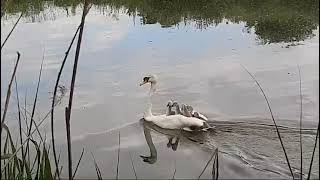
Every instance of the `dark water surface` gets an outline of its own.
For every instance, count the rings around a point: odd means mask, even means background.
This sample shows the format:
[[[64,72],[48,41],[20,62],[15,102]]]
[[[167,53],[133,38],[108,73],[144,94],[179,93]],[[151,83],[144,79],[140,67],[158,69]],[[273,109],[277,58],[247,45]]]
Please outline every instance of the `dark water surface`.
[[[265,102],[257,87],[241,65],[253,73],[264,89],[269,99],[278,124],[284,125],[280,129],[295,172],[298,173],[300,158],[298,129],[300,112],[298,64],[301,69],[303,108],[303,125],[304,169],[307,174],[319,115],[319,1],[274,0],[270,1],[221,1],[217,0],[201,1],[167,1],[131,0],[111,1],[95,1],[87,17],[84,31],[77,76],[71,125],[74,159],[78,158],[83,147],[86,152],[77,177],[87,178],[96,176],[90,152],[92,152],[103,170],[103,177],[115,178],[118,141],[118,132],[121,131],[120,178],[134,178],[129,153],[136,167],[138,178],[172,178],[176,166],[176,178],[197,178],[200,174],[215,148],[219,148],[219,178],[288,178],[290,175]],[[17,51],[21,52],[21,60],[17,75],[21,97],[27,93],[27,105],[31,108],[41,61],[44,53],[44,69],[39,94],[39,103],[36,114],[36,119],[41,119],[49,111],[55,79],[66,49],[80,21],[82,9],[78,1],[17,1],[12,0],[8,5],[2,2],[1,36],[6,37],[22,11],[24,15],[1,53],[1,102],[3,107],[5,93]],[[209,118],[211,124],[216,126],[216,131],[198,134],[182,134],[177,151],[167,147],[168,136],[177,136],[177,132],[158,129],[150,124],[151,136],[157,152],[157,161],[153,164],[144,163],[139,155],[148,156],[150,152],[145,139],[143,124],[140,120],[146,108],[148,87],[138,87],[142,77],[150,73],[158,74],[159,80],[158,89],[153,100],[153,113],[158,114],[164,113],[167,100],[172,99],[192,105]],[[55,118],[55,135],[64,158],[66,154],[64,110],[66,106],[75,49],[73,48],[65,67],[61,81],[62,93],[66,95],[56,109]],[[14,129],[17,129],[16,100],[12,97],[11,102],[12,109],[8,113],[7,124]],[[313,177],[319,178],[319,154],[316,153],[313,170]],[[212,165],[210,165],[201,178],[210,178]],[[40,130],[50,135],[48,122]],[[66,163],[65,157],[62,163]]]

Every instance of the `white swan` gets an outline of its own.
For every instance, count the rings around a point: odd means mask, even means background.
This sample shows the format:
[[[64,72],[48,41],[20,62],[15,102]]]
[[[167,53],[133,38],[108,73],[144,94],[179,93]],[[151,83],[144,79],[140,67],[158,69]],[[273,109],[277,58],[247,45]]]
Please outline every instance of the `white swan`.
[[[150,99],[149,106],[147,110],[144,115],[144,119],[147,121],[151,121],[152,122],[158,126],[167,129],[175,129],[194,130],[205,130],[211,127],[203,120],[193,117],[187,117],[179,114],[166,116],[168,115],[167,114],[161,115],[157,115],[157,116],[152,114],[152,105],[151,98],[155,91],[156,91],[157,77],[154,75],[150,75],[143,78],[143,82],[139,84],[141,86],[145,84],[150,83],[151,85],[149,93]]]

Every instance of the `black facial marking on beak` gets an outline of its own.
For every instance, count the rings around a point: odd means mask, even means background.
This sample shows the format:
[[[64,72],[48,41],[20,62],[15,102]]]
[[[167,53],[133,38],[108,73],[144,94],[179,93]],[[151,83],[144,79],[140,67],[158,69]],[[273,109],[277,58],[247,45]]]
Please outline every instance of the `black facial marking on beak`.
[[[150,163],[150,157],[140,155],[140,157],[144,160],[142,161],[146,162]]]
[[[143,80],[143,82],[148,82],[150,78],[151,77],[144,77]]]

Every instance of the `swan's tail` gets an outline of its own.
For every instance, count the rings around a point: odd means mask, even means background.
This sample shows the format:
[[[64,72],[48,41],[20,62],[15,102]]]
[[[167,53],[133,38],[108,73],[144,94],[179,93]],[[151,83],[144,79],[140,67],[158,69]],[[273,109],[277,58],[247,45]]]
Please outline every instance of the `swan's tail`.
[[[201,130],[205,131],[215,128],[211,126],[207,123],[207,122],[203,122],[203,127],[202,125]]]

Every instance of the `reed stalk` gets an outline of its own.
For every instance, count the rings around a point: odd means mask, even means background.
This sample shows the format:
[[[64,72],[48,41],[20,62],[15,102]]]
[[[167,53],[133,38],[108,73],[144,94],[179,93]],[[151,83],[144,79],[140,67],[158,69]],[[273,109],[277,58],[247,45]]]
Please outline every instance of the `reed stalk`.
[[[19,133],[20,140],[20,144],[22,144],[23,143],[22,132],[21,118],[20,103],[19,97],[18,88],[16,77],[15,78],[15,83],[16,97],[17,101],[18,117]],[[25,157],[24,152],[23,148],[24,149],[22,145],[21,157],[23,158],[22,167],[21,166],[22,170],[22,177],[23,175],[23,171],[25,163]]]
[[[55,163],[56,171],[55,169],[58,179],[60,179],[60,175],[58,166],[58,162],[56,154],[55,145],[54,127],[54,109],[56,102],[55,103],[57,91],[59,83],[62,73],[62,71],[64,67],[66,61],[70,51],[73,43],[79,31],[80,27],[80,25],[79,25],[72,39],[66,52],[65,51],[65,55],[59,70],[55,84],[52,101],[51,108],[51,135],[52,147],[53,155]]]
[[[313,161],[315,153],[318,140],[320,125],[318,120],[318,126],[315,140],[315,144],[313,150],[311,159],[309,167],[307,180],[309,180],[311,176],[311,172],[313,163]]]
[[[300,67],[298,64],[299,80],[299,86],[300,102],[300,118],[299,129],[300,129],[299,133],[300,143],[299,142],[300,146],[300,179],[302,180],[303,176],[303,155],[302,138],[302,117],[303,113],[302,108],[302,90],[301,86],[302,88],[301,77],[301,72]]]
[[[2,125],[3,125],[5,121],[6,115],[8,108],[10,100],[11,94],[11,89],[14,78],[16,74],[17,69],[19,62],[20,58],[20,54],[17,50],[17,58],[14,68],[8,87],[6,95],[6,97],[4,109],[1,121],[0,131],[0,135],[2,138],[2,127],[3,129]]]
[[[69,102],[67,107],[65,109],[65,117],[66,125],[67,137],[68,157],[68,171],[69,179],[71,180],[72,178],[73,173],[72,172],[72,159],[71,140],[71,132],[70,124],[72,108],[73,96],[75,83],[77,71],[78,62],[80,51],[81,44],[84,26],[85,22],[85,18],[87,13],[88,1],[86,0],[84,0],[84,5],[83,10],[80,27],[78,38],[78,40],[76,50],[72,76],[70,88]]]
[[[75,176],[81,161],[84,153],[84,149],[83,147],[82,152],[79,159],[76,167],[74,173],[72,177],[73,180]]]
[[[218,153],[218,149],[215,149],[215,150],[212,154],[210,158],[203,169],[198,178],[198,180],[199,180],[202,175],[205,171],[208,166],[212,160]]]
[[[119,130],[118,139],[118,144],[117,159],[117,168],[116,171],[117,169],[116,174],[116,179],[118,180],[119,170],[120,156],[120,132]]]
[[[2,49],[6,43],[9,38],[16,27],[18,23],[23,15],[23,13],[21,13],[21,14],[17,20],[13,27],[5,39],[1,46],[1,51]]]
[[[54,88],[52,101],[51,108],[51,133],[52,149],[55,163],[56,169],[56,173],[58,177],[58,179],[60,179],[60,175],[59,171],[57,158],[56,153],[55,145],[54,126],[54,108],[57,102],[55,102],[57,93],[57,91],[60,79],[68,56],[75,39],[80,29],[81,25],[82,24],[80,24],[75,32],[71,41],[66,52],[58,73],[57,78],[55,82],[55,86]],[[87,14],[92,6],[92,5],[86,10],[86,14]]]
[[[134,164],[130,151],[129,154],[132,167],[135,177],[136,180],[138,179],[137,176],[137,175]]]
[[[250,76],[255,82],[258,86],[263,95],[264,98],[266,102],[272,119],[275,127],[276,129],[277,134],[283,151],[284,153],[287,164],[292,177],[294,180],[294,175],[289,161],[288,156],[283,143],[278,127],[278,126],[275,120],[270,104],[266,95],[260,84],[252,74],[242,65],[241,65],[244,69]]]

